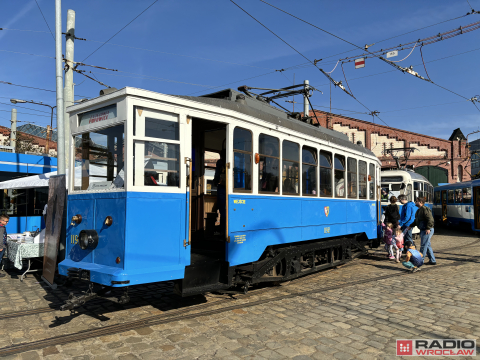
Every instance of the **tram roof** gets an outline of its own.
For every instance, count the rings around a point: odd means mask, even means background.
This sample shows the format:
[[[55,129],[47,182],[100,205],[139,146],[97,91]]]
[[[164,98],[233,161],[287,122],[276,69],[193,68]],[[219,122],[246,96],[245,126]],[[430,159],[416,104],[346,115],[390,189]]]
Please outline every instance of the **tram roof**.
[[[399,175],[406,174],[410,175],[411,178],[415,180],[419,180],[429,182],[429,180],[422,175],[415,172],[411,170],[398,169],[394,169],[390,170],[391,169],[387,170],[382,170],[381,172],[381,176],[386,176]]]
[[[191,100],[236,111],[295,131],[314,136],[320,139],[334,143],[347,148],[362,152],[368,155],[375,156],[373,152],[366,147],[352,143],[345,134],[323,127],[316,127],[292,118],[285,112],[265,102],[255,99],[251,97],[245,96],[246,104],[243,104],[236,101],[236,96],[244,94],[232,89],[226,89],[221,91],[196,97],[192,96],[173,95],[181,98]]]

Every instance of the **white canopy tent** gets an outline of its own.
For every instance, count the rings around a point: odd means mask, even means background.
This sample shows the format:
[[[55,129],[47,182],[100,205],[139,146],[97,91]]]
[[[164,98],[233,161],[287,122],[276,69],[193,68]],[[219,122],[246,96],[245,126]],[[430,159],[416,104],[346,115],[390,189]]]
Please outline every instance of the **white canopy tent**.
[[[37,175],[22,178],[0,182],[0,189],[23,189],[43,187],[49,187],[49,180],[51,176],[57,175],[57,171],[53,172]],[[100,177],[90,177],[89,182],[101,182],[105,181],[107,171],[106,167],[90,165],[89,170],[89,175],[100,176],[105,176],[104,178]],[[82,167],[78,166],[79,167],[75,167],[75,187],[81,188]],[[68,168],[66,172],[67,178],[67,185],[69,180],[69,173]]]

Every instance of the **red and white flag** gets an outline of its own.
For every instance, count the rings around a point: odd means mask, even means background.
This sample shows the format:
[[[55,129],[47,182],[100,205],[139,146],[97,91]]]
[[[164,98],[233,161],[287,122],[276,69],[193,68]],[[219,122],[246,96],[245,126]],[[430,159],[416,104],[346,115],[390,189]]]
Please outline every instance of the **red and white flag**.
[[[357,58],[359,59],[355,59],[355,67],[356,69],[365,67],[365,58]]]

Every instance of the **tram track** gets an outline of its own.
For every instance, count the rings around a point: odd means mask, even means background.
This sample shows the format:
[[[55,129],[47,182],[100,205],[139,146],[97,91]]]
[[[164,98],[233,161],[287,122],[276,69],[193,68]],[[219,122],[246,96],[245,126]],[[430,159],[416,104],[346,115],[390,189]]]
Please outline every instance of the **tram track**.
[[[60,311],[60,307],[64,302],[51,303],[49,307],[22,310],[0,314],[0,321],[15,318],[26,316],[35,315]],[[100,306],[105,303],[109,302],[117,306],[124,308],[122,305],[107,298],[98,298],[100,299],[91,300],[83,310],[79,311],[80,313],[92,311],[92,307]],[[322,275],[329,271],[336,270],[334,269],[328,269],[322,272],[319,272],[295,279],[287,282],[287,285],[294,284],[301,281],[310,281],[313,276],[322,274]],[[133,301],[138,298],[143,299],[142,295],[151,295],[151,290],[139,290],[132,292],[131,301]],[[252,290],[249,296],[258,295],[272,289],[268,286],[267,288]],[[455,251],[461,249],[477,245],[480,240],[476,240],[472,242],[455,248]],[[338,266],[343,267],[350,266],[359,263],[353,262],[349,262]],[[434,251],[437,253],[442,254],[444,253],[443,249]],[[156,301],[151,301],[148,305],[155,305]],[[166,293],[163,295],[168,296],[173,294],[172,292]],[[219,300],[218,300],[213,303],[218,304]],[[212,298],[219,298],[217,297],[209,296]],[[161,302],[161,297],[157,299]],[[232,300],[227,298],[227,302]],[[245,295],[236,295],[240,297]],[[450,255],[455,256],[455,254],[449,254]]]
[[[81,341],[103,336],[112,335],[132,330],[185,320],[194,319],[199,317],[210,316],[235,310],[247,308],[268,303],[306,296],[368,283],[409,275],[411,274],[405,271],[394,274],[390,274],[319,288],[302,291],[290,291],[285,287],[280,289],[284,294],[263,299],[231,305],[218,307],[228,302],[232,303],[233,299],[221,300],[182,309],[171,310],[161,314],[152,316],[139,320],[105,326],[101,328],[89,329],[74,333],[62,335],[26,343],[17,344],[6,347],[0,349],[0,357],[11,355],[58,345],[64,345],[69,343]],[[456,261],[451,263],[425,269],[422,273],[434,271],[448,267],[463,265],[463,261]],[[246,300],[251,297],[260,295],[270,289],[263,289],[243,295],[238,295],[237,300]],[[209,309],[213,307],[217,307],[214,309]]]

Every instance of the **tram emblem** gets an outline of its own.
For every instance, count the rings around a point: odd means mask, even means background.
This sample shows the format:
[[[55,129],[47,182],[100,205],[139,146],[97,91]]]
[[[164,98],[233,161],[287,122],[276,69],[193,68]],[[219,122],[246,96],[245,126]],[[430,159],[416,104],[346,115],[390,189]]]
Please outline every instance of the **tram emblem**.
[[[327,218],[329,214],[329,206],[325,206],[324,209],[324,211]]]

